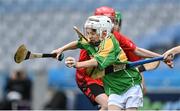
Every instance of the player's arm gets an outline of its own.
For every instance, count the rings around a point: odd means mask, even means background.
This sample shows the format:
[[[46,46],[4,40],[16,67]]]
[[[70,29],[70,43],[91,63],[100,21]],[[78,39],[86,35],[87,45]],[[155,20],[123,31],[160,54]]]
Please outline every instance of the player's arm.
[[[141,48],[137,47],[129,38],[124,35],[120,33],[115,31],[114,33],[113,33],[120,44],[120,46],[124,49],[122,50],[128,51],[126,50],[134,52],[134,54],[140,57],[146,58],[150,58],[154,57],[161,56],[161,55],[151,51]]]
[[[78,62],[74,59],[76,58],[71,57],[67,57],[65,60],[65,62],[66,66],[72,68],[70,67],[81,68],[94,67],[98,66],[98,61],[97,63],[96,59],[93,58],[89,60],[85,61]]]
[[[80,68],[87,67],[85,68],[90,67],[94,67],[98,66],[98,61],[97,63],[96,59],[92,58],[92,59],[85,61],[81,62],[77,62],[75,67]]]
[[[134,53],[138,56],[145,58],[153,58],[151,57],[163,56],[159,54],[148,50],[142,48],[136,47],[134,51]]]
[[[77,47],[78,41],[75,41],[71,42],[59,48],[52,51],[52,53],[56,53],[57,55],[57,59],[59,55],[64,51],[68,50],[72,50],[77,49]]]
[[[114,34],[116,38],[119,42],[121,47],[125,50],[131,51],[138,56],[145,58],[149,58],[154,57],[161,56],[161,55],[151,51],[137,47],[132,41],[125,36],[118,32],[115,32]],[[171,61],[165,61],[165,62],[169,67],[173,67],[173,62]]]
[[[140,48],[136,48],[134,52],[137,53],[135,54],[145,58],[150,58],[159,56],[163,56],[161,55],[156,53],[145,49]],[[173,61],[171,60],[166,60],[164,61],[166,65],[167,64],[170,68],[173,68]]]

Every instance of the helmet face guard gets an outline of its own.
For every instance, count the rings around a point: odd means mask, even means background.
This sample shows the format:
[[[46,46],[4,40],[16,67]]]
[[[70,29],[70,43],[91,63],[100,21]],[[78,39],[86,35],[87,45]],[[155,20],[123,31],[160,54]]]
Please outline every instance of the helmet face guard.
[[[102,40],[102,34],[105,30],[106,32],[106,36],[107,38],[110,34],[113,26],[112,22],[110,18],[106,16],[90,16],[87,20],[84,26],[85,29],[90,28],[91,29],[95,29],[97,35],[98,34],[100,36],[100,40]]]

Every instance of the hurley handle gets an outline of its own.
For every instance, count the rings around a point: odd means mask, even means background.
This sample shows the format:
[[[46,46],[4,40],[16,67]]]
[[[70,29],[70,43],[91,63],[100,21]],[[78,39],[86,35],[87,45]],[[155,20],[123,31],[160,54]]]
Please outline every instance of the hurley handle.
[[[133,67],[144,64],[156,61],[160,61],[165,59],[162,57],[155,57],[153,58],[142,60],[137,61],[128,63],[127,66],[128,67]]]
[[[42,57],[45,58],[49,57],[56,58],[57,54],[55,53],[51,54],[43,54]],[[60,56],[59,54],[58,60],[61,61],[63,60],[64,56],[63,52]]]

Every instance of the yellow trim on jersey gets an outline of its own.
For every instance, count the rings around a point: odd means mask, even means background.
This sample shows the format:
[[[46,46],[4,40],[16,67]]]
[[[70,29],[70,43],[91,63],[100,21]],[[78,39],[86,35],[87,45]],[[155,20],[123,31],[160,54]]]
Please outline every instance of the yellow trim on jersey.
[[[112,50],[113,50],[114,46],[112,41],[111,38],[106,38],[105,42],[104,40],[105,44],[104,42],[104,47],[99,47],[101,48],[103,48],[99,50],[100,54],[99,52],[99,56],[103,57],[107,57]]]
[[[120,62],[124,62],[128,60],[128,59],[124,51],[121,49],[121,51],[119,57]]]

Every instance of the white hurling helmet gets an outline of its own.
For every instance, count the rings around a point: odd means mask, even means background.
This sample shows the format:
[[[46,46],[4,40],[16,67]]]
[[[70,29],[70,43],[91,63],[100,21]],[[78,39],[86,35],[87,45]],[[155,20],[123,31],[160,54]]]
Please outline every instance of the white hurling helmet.
[[[85,26],[84,24],[85,30],[87,28],[96,29],[96,33],[100,35],[100,40],[102,36],[102,32],[104,31],[108,32],[107,33],[106,37],[108,37],[110,34],[113,27],[113,24],[110,18],[106,16],[90,16],[86,21]]]

